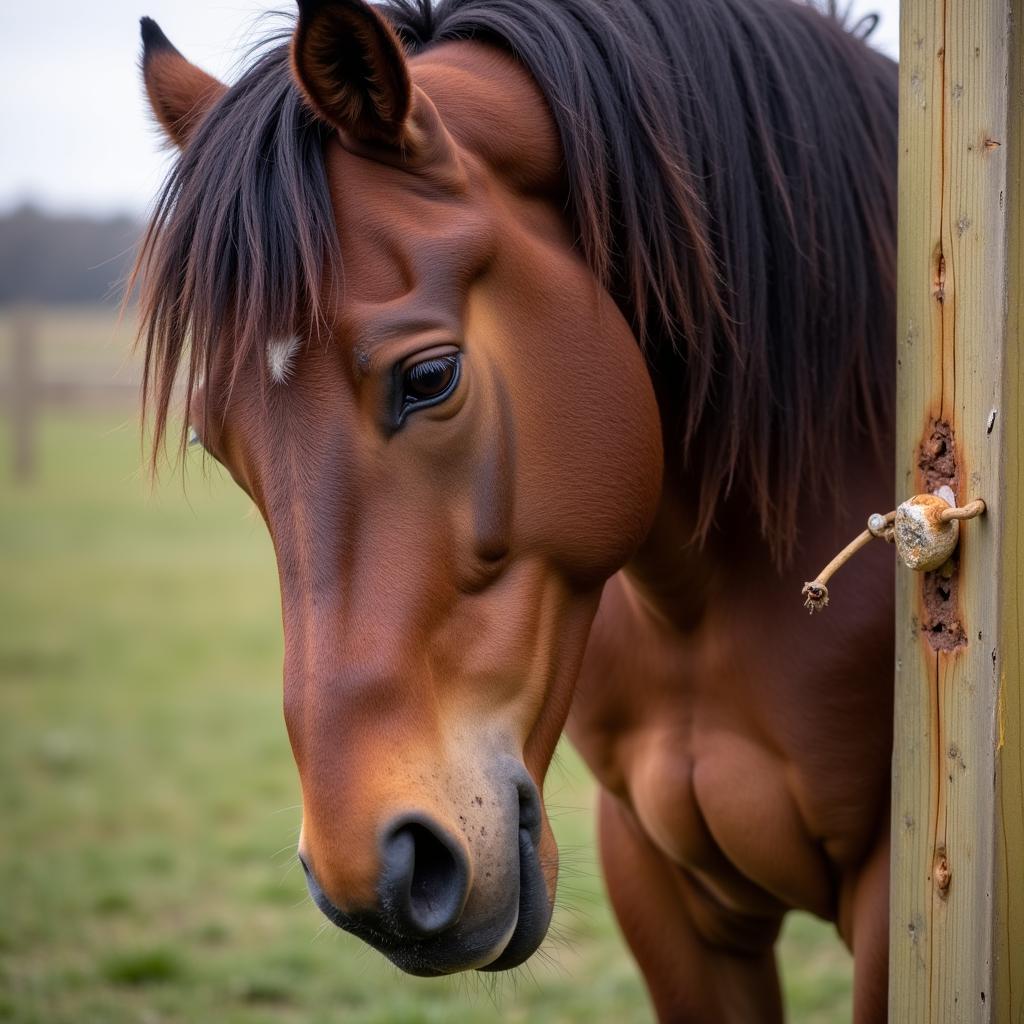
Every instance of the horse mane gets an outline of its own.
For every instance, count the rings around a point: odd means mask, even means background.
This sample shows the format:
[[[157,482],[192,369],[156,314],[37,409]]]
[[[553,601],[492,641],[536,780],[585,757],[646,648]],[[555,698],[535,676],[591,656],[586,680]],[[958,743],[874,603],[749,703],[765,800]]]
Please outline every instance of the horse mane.
[[[855,449],[886,450],[891,426],[895,297],[896,68],[828,12],[788,0],[388,0],[380,7],[412,54],[449,40],[478,39],[503,47],[527,68],[548,102],[562,141],[569,213],[588,264],[618,302],[648,355],[675,464],[699,492],[699,535],[707,534],[722,498],[742,487],[758,511],[762,531],[780,562],[791,552],[800,503],[835,497],[836,466]],[[316,289],[326,262],[338,259],[322,158],[323,128],[306,113],[290,80],[286,51],[282,46],[261,57],[210,113],[165,183],[143,250],[147,370],[157,390],[157,427],[162,432],[176,368],[191,333],[189,391],[227,318],[234,320],[235,367],[279,324],[294,322],[296,307],[317,312]]]
[[[319,294],[326,274],[340,269],[336,229],[322,149],[334,130],[318,121],[299,93],[290,70],[290,27],[265,39],[255,60],[201,121],[172,166],[160,190],[126,290],[127,298],[139,283],[139,341],[144,347],[142,402],[144,415],[153,414],[152,469],[166,437],[170,408],[181,368],[185,409],[203,380],[212,380],[211,366],[223,340],[230,337],[228,389],[245,366],[255,364],[266,381],[268,340],[294,335],[304,317],[316,330],[325,323]],[[185,421],[178,438],[179,455],[183,454],[189,430]],[[207,392],[202,413],[205,419],[218,403]]]

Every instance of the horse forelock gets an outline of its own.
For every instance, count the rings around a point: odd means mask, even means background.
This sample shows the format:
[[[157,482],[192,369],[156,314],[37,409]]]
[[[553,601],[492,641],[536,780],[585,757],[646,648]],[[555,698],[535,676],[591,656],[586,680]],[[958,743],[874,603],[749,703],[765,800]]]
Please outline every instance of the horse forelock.
[[[882,446],[890,423],[894,282],[896,107],[894,66],[843,30],[837,21],[788,0],[442,0],[389,0],[382,8],[411,53],[455,39],[484,39],[508,50],[537,81],[557,125],[569,188],[568,205],[583,254],[625,312],[652,365],[668,429],[677,435],[676,459],[698,484],[701,532],[708,531],[723,495],[742,485],[753,498],[763,531],[781,559],[792,545],[798,503],[828,491],[836,462],[867,442]],[[271,379],[287,371],[274,363],[271,340],[292,337],[298,324],[318,323],[324,276],[341,272],[323,153],[329,129],[311,117],[292,81],[284,43],[261,56],[207,116],[166,180],[140,255],[147,391],[160,441],[180,364],[187,397],[222,345],[230,342],[230,379],[252,358]]]
[[[297,331],[314,332],[323,324],[322,294],[338,264],[335,228],[322,151],[329,130],[310,114],[290,76],[287,42],[281,42],[259,56],[238,81],[208,113],[166,177],[142,244],[132,280],[140,282],[140,339],[144,344],[144,406],[153,416],[154,460],[166,435],[171,406],[180,384],[186,408],[203,380],[222,380],[229,390],[245,366],[255,364],[263,380],[286,381]],[[203,417],[224,399],[204,396]],[[183,445],[188,424],[183,422],[178,446]],[[222,372],[210,373],[215,361]]]

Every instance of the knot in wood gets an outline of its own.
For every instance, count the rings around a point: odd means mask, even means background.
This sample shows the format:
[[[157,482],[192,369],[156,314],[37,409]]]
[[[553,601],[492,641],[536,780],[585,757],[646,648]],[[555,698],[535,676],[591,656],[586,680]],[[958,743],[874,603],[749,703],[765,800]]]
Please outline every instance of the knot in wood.
[[[947,898],[952,874],[945,851],[940,849],[936,855],[933,867],[933,880],[936,888],[941,898]]]

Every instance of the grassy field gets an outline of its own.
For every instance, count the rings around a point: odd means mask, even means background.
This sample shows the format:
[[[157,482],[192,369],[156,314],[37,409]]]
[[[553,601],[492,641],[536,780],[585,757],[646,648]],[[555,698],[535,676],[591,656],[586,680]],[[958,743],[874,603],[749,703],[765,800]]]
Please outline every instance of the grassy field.
[[[185,491],[176,477],[152,494],[142,476],[136,423],[113,414],[53,413],[43,425],[38,479],[16,489],[0,471],[0,1020],[49,1024],[196,1022],[575,1022],[626,1024],[651,1020],[643,989],[607,908],[591,846],[593,789],[573,751],[563,748],[546,793],[567,865],[549,957],[510,977],[425,981],[405,977],[359,943],[324,925],[295,866],[299,790],[280,714],[280,630],[275,573],[263,526],[241,493],[215,469],[206,477],[196,459]],[[849,1020],[849,961],[827,927],[795,915],[787,925],[781,959],[792,1021],[825,1024]],[[0,452],[7,455],[7,434],[0,431]]]

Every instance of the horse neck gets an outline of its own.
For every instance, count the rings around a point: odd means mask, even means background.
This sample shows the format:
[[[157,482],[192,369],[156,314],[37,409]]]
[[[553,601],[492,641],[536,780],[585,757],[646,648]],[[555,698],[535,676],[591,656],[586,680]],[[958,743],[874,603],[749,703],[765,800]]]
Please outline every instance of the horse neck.
[[[701,541],[698,537],[700,487],[683,466],[680,443],[669,435],[665,442],[667,460],[664,491],[655,523],[648,537],[621,576],[657,612],[682,627],[699,619],[710,601],[753,585],[764,595],[777,588],[781,599],[799,601],[800,582],[811,575],[862,528],[869,513],[891,508],[892,473],[890,460],[875,456],[866,444],[853,451],[845,462],[830,469],[842,500],[833,505],[809,504],[799,514],[791,559],[781,568],[760,528],[758,513],[749,492],[739,480],[717,510],[714,526]],[[541,197],[563,210],[567,186],[561,174],[562,154],[557,129],[538,86],[518,62],[494,46],[468,40],[438,45],[413,58],[410,65],[415,83],[429,95],[455,141],[484,161],[515,191]],[[655,367],[651,370],[666,424],[679,417],[673,404],[679,367]]]
[[[753,596],[767,618],[799,606],[801,582],[810,578],[859,532],[872,512],[890,510],[893,499],[893,470],[891,457],[877,455],[867,446],[851,453],[850,458],[834,469],[837,498],[808,499],[800,510],[790,558],[780,564],[760,527],[756,503],[740,481],[735,483],[728,497],[719,503],[712,527],[703,538],[699,532],[699,485],[682,466],[678,441],[666,440],[667,461],[664,489],[652,529],[621,575],[621,580],[653,614],[684,632],[696,627],[712,606],[736,605]],[[874,551],[846,573],[853,589],[857,589],[856,577],[862,567],[876,573],[887,552]]]

